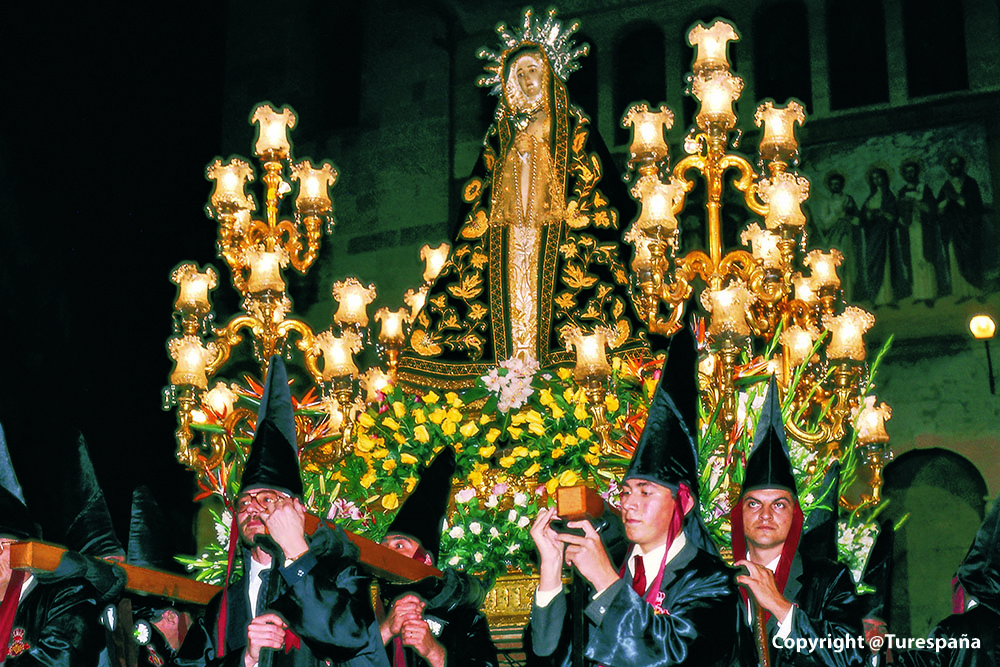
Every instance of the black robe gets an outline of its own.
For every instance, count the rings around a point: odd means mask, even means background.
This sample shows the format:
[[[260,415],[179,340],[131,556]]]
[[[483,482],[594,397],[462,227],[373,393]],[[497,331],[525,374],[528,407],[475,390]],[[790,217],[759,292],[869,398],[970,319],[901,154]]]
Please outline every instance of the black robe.
[[[370,599],[370,580],[357,567],[358,551],[340,528],[335,531],[323,527],[310,538],[309,551],[287,567],[272,568],[268,579],[269,604],[257,613],[273,612],[281,616],[302,642],[299,650],[261,651],[270,654],[270,664],[262,654],[260,665],[278,667],[310,667],[327,664],[347,667],[388,666]],[[205,617],[191,629],[182,646],[175,664],[182,666],[229,665],[242,667],[247,640],[247,627],[251,620],[248,577],[229,585],[225,656],[218,658],[217,627],[221,594],[217,594],[209,604]]]
[[[492,640],[486,616],[479,610],[487,592],[479,581],[466,573],[447,567],[441,580],[434,578],[408,585],[383,585],[381,592],[389,599],[385,600],[387,612],[392,601],[407,593],[415,594],[428,603],[423,613],[438,641],[447,651],[447,665],[458,667],[498,667],[497,649]],[[412,648],[403,647],[407,667],[421,666],[426,664]],[[386,646],[387,656],[392,664],[395,649],[394,642],[390,641]]]
[[[562,593],[543,609],[533,604],[530,626],[526,633],[531,644],[526,650],[548,659],[549,664],[569,666],[572,641],[572,613],[585,613],[587,638],[584,654],[589,663],[612,667],[688,665],[692,667],[725,667],[733,664],[738,632],[738,597],[733,572],[720,558],[696,547],[690,539],[665,568],[660,588],[664,595],[661,606],[665,613],[659,613],[632,589],[629,575],[615,583],[583,610],[568,609],[566,593]],[[545,664],[535,659],[528,664]]]
[[[870,653],[859,640],[863,635],[863,616],[868,608],[866,599],[858,593],[849,570],[841,564],[824,558],[809,558],[797,553],[791,565],[783,596],[795,605],[791,631],[787,639],[849,638],[854,640],[852,644],[846,642],[842,651],[828,645],[809,651],[774,647],[774,638],[778,630],[778,622],[772,615],[766,623],[772,667],[780,667],[786,665],[820,667],[861,667]],[[740,645],[741,663],[746,667],[757,666],[759,662],[753,629],[747,617],[747,604],[740,598],[741,632]]]
[[[904,667],[994,667],[1000,664],[1000,614],[987,606],[979,606],[960,614],[954,614],[946,618],[931,631],[927,640],[935,642],[935,646],[900,650],[893,649],[895,664]],[[979,639],[979,648],[972,648],[971,639]]]
[[[980,187],[974,179],[966,175],[958,190],[950,179],[946,181],[939,192],[937,199],[939,206],[941,230],[945,244],[951,243],[954,247],[959,271],[969,284],[977,288],[983,288],[983,249],[984,207]]]
[[[36,578],[19,603],[12,627],[8,658],[3,664],[12,667],[44,666],[49,667],[94,667],[98,662],[98,656],[103,646],[104,633],[100,625],[96,591],[91,584],[82,578],[75,577],[43,582]]]

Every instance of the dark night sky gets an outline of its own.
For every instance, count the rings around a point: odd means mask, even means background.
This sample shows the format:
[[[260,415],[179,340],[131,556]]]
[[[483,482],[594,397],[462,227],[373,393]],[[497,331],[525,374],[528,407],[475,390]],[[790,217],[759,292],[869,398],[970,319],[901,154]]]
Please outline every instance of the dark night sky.
[[[21,3],[5,8],[0,38],[3,123],[0,127],[0,340],[6,359],[0,379],[0,416],[28,502],[44,525],[60,503],[58,462],[78,429],[85,434],[122,540],[125,536],[132,485],[149,482],[183,519],[191,512],[191,475],[173,460],[174,414],[161,411],[160,392],[172,367],[165,348],[175,287],[168,281],[171,268],[183,258],[205,263],[213,258],[215,228],[202,211],[209,189],[203,168],[219,150],[221,130],[221,55],[225,42],[225,2],[108,5]]]

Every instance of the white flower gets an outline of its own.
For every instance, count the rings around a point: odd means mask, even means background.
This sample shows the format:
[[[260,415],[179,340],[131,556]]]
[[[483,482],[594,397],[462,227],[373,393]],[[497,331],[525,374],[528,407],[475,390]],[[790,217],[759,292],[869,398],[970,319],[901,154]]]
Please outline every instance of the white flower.
[[[490,508],[494,508],[498,506],[499,500],[498,496],[491,494],[485,502],[485,507]]]
[[[473,522],[469,524],[469,529],[473,534],[477,535],[481,534],[482,528],[481,524],[478,522]]]
[[[513,543],[507,547],[507,552],[508,554],[512,554],[519,550],[520,546],[520,543]]]
[[[476,563],[481,563],[483,559],[483,554],[477,551],[474,555],[474,559]]]
[[[513,500],[514,504],[521,507],[526,507],[528,500],[528,494],[521,492],[515,492]]]
[[[500,533],[498,529],[494,526],[492,527],[491,527],[489,532],[490,536],[494,538],[498,538],[500,537]]]
[[[464,537],[465,533],[464,529],[460,526],[454,526],[449,532],[449,536],[455,539],[461,539]]]
[[[517,525],[520,528],[524,528],[529,525],[530,521],[529,517],[525,516],[523,516],[518,520]]]
[[[472,498],[476,497],[476,490],[473,488],[468,488],[460,491],[456,494],[455,499],[457,503],[463,504],[469,502]]]
[[[459,565],[460,561],[460,557],[458,556],[453,556],[453,557],[449,559],[448,564],[451,566],[455,566]]]
[[[508,511],[507,519],[511,522],[516,522],[519,515],[517,511],[513,509]]]
[[[227,511],[223,511],[220,522],[215,524],[215,526],[217,541],[221,546],[227,546],[229,539],[229,527],[231,524],[231,514]]]

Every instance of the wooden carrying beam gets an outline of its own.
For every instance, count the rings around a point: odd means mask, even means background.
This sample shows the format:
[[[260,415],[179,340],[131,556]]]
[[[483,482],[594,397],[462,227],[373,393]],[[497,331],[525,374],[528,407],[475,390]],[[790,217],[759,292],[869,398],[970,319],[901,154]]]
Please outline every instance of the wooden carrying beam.
[[[596,490],[583,484],[570,487],[560,487],[556,489],[556,499],[558,516],[566,520],[596,519],[602,515],[604,508],[604,502]]]

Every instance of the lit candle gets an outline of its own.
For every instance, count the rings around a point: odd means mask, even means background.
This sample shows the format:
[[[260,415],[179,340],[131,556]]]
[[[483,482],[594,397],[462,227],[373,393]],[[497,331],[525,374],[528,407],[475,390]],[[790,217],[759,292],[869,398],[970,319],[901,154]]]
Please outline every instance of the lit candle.
[[[796,153],[798,146],[795,136],[794,127],[797,122],[801,126],[805,120],[805,109],[797,102],[791,99],[784,108],[776,108],[771,100],[759,105],[755,115],[755,122],[758,128],[763,125],[764,130],[760,145],[760,154],[763,159],[788,159]]]
[[[262,104],[256,107],[249,122],[258,124],[258,135],[255,147],[255,154],[267,160],[287,158],[290,152],[290,145],[287,130],[294,127],[296,123],[296,117],[293,111],[288,107],[282,107],[281,112],[275,112],[269,104]]]
[[[761,262],[764,269],[771,269],[782,268],[782,257],[779,246],[780,237],[772,232],[761,228],[757,223],[753,223],[742,232],[741,237],[742,244],[751,246],[753,257]]]
[[[735,127],[736,117],[732,108],[733,102],[739,98],[743,87],[743,80],[725,71],[718,71],[705,75],[698,75],[693,79],[691,91],[694,97],[699,100],[700,106],[696,116],[697,126],[704,131],[712,129],[727,131]]]
[[[321,355],[324,363],[321,373],[322,380],[328,382],[334,379],[349,376],[353,378],[357,375],[358,370],[353,358],[353,353],[361,351],[361,339],[355,332],[348,330],[338,337],[330,331],[325,331],[317,335],[313,347],[313,352]]]
[[[706,27],[704,23],[699,23],[690,30],[687,37],[689,45],[696,49],[696,57],[692,67],[693,71],[697,74],[705,70],[723,69],[728,70],[730,66],[727,53],[729,41],[739,41],[739,36],[732,24],[718,19],[711,27]]]
[[[656,175],[642,176],[632,189],[632,195],[641,201],[640,213],[635,223],[645,235],[655,238],[661,238],[677,229],[678,224],[675,215],[675,210],[679,209],[685,190],[684,182],[671,176],[667,183],[662,183]]]
[[[299,214],[308,216],[325,214],[333,208],[328,191],[335,183],[338,177],[338,172],[330,163],[325,162],[318,168],[313,168],[309,159],[291,167],[291,179],[299,181],[299,191],[295,201],[295,207]]]
[[[572,347],[576,349],[576,365],[574,371],[574,376],[577,382],[583,385],[593,382],[602,382],[610,376],[611,370],[606,353],[607,339],[615,333],[603,327],[597,327],[591,334],[579,329],[568,331],[566,335],[567,351]]]
[[[864,361],[866,354],[863,336],[875,323],[875,319],[872,314],[858,307],[852,306],[847,308],[839,315],[824,315],[822,323],[831,333],[831,339],[827,349],[827,357],[832,360],[841,360],[850,359],[858,361]]]
[[[208,179],[214,181],[215,185],[210,200],[211,204],[217,215],[229,214],[241,211],[255,210],[256,206],[253,198],[245,193],[245,184],[254,179],[253,170],[247,162],[234,158],[224,165],[218,158],[206,168],[206,175]]]
[[[375,319],[381,323],[381,328],[378,340],[384,344],[403,344],[405,337],[404,325],[408,320],[409,314],[406,309],[390,310],[386,307],[382,307],[376,312]]]
[[[778,229],[784,226],[797,229],[803,227],[806,221],[801,209],[801,203],[808,198],[809,190],[809,180],[789,172],[780,172],[772,179],[762,179],[759,184],[758,191],[762,200],[768,205],[768,210],[764,220],[768,229]]]
[[[256,248],[246,252],[245,256],[250,269],[250,273],[247,282],[247,290],[254,295],[266,291],[284,292],[285,286],[280,269],[288,263],[283,251],[269,251]]]
[[[363,328],[367,326],[369,322],[367,311],[367,306],[374,301],[377,295],[374,284],[369,284],[366,288],[356,278],[351,277],[333,284],[332,292],[333,296],[340,306],[334,315],[334,321],[339,324],[356,325]]]
[[[212,389],[205,394],[205,401],[212,410],[218,415],[223,416],[231,413],[234,405],[238,398],[235,392],[223,382],[218,381]]]
[[[425,244],[420,250],[420,257],[425,263],[425,268],[422,276],[425,283],[432,283],[439,275],[447,262],[451,247],[449,243],[443,243],[433,249],[429,244]]]
[[[215,346],[210,344],[209,348],[206,348],[198,337],[188,335],[170,339],[168,343],[169,354],[174,361],[175,365],[170,377],[171,384],[178,386],[191,386],[207,390],[208,382],[205,368],[215,355]]]
[[[362,374],[361,379],[361,386],[365,389],[367,402],[372,403],[379,402],[386,391],[392,384],[391,378],[387,373],[376,367],[372,367]]]
[[[341,432],[344,420],[344,412],[339,402],[336,398],[327,396],[322,399],[321,403],[321,407],[328,417],[328,426],[331,434],[336,434]]]
[[[790,369],[797,367],[809,359],[815,342],[819,337],[819,331],[811,325],[804,327],[797,325],[792,325],[782,332],[779,341],[785,349],[787,364]]]
[[[419,289],[408,289],[404,295],[403,300],[410,309],[410,321],[415,321],[418,314],[424,306],[429,287],[425,286]]]
[[[728,287],[718,290],[706,289],[702,291],[701,298],[702,304],[712,315],[708,333],[714,337],[736,336],[741,337],[749,336],[751,332],[747,319],[747,309],[757,299],[746,287],[742,282],[736,281]]]
[[[212,267],[207,267],[204,273],[198,271],[196,265],[191,263],[185,263],[178,266],[174,271],[171,277],[172,282],[178,285],[178,294],[175,304],[175,310],[184,313],[202,314],[207,313],[211,310],[208,291],[217,287],[218,276]]]
[[[807,305],[812,306],[819,302],[819,296],[813,284],[813,280],[812,276],[805,276],[800,273],[795,273],[792,278],[794,293],[794,298],[801,301]]]
[[[891,418],[892,412],[891,407],[884,402],[877,406],[875,404],[876,396],[866,396],[861,406],[855,408],[854,413],[858,442],[863,445],[888,442],[890,438],[885,428],[885,422]]]
[[[843,262],[843,256],[838,249],[832,249],[828,254],[816,248],[803,257],[803,264],[811,269],[813,284],[817,290],[826,287],[831,287],[835,289],[840,286],[840,279],[835,268]]]
[[[657,111],[649,111],[648,105],[643,103],[630,106],[621,122],[623,128],[631,127],[633,136],[630,148],[632,160],[640,160],[657,161],[668,155],[668,148],[665,142],[664,130],[668,130],[673,127],[674,116],[672,111],[665,106],[660,106]]]

